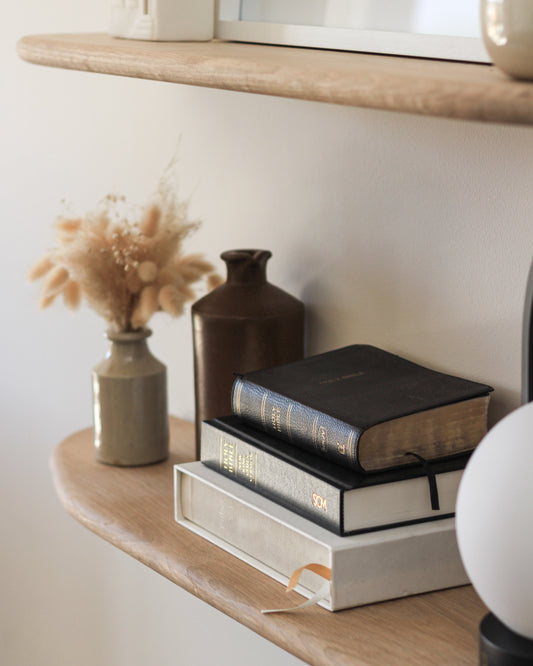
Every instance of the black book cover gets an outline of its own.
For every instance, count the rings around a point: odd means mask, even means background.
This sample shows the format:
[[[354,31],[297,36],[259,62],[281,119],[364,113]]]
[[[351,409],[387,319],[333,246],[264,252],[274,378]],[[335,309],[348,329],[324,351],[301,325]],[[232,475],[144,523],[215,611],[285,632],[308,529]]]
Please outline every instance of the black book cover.
[[[363,471],[359,461],[358,443],[363,433],[375,426],[407,416],[487,395],[493,390],[488,385],[432,370],[370,345],[352,345],[295,362],[249,373],[235,380],[232,401],[234,413],[255,426],[297,445],[303,446],[330,457],[337,462]]]
[[[254,428],[237,417],[233,415],[205,421],[202,425],[201,458],[203,463],[242,484],[323,526],[341,535],[382,528],[394,524],[447,517],[453,514],[455,501],[445,512],[436,512],[431,505],[429,482],[427,478],[427,468],[420,464],[372,474],[361,473],[341,466]],[[418,511],[418,519],[398,522],[390,517],[391,508],[385,498],[378,512],[382,514],[379,525],[364,526],[356,530],[345,531],[344,498],[346,493],[379,486],[385,488],[388,484],[415,479],[424,478],[424,484],[427,488],[421,507],[415,507]],[[439,475],[464,469],[471,453],[465,453],[430,463],[430,469],[438,481]],[[360,524],[365,525],[363,515]]]

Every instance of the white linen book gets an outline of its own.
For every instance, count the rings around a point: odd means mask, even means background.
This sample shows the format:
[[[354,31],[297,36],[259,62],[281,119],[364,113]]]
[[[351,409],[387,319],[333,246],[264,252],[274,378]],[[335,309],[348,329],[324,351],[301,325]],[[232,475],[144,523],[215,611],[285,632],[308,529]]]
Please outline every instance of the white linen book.
[[[174,466],[175,518],[177,522],[285,585],[295,570],[309,563],[323,564],[331,569],[330,594],[318,603],[331,611],[467,584],[468,580],[457,549],[454,518],[416,524],[350,536],[341,537],[315,524],[207,467],[200,462],[179,464]],[[308,599],[324,585],[324,579],[309,571],[304,571],[295,590]]]

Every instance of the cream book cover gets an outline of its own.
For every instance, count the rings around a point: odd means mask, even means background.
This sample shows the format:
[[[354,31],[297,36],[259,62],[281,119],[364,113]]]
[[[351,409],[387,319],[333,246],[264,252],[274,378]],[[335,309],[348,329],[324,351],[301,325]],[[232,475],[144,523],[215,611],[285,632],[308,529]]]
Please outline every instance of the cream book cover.
[[[458,552],[453,518],[372,532],[348,537],[340,537],[324,529],[208,468],[200,462],[175,465],[175,517],[177,522],[286,585],[291,574],[298,568],[312,562],[331,568],[330,595],[319,604],[330,611],[467,584],[468,580]],[[323,584],[323,579],[305,570],[296,591],[309,599]]]

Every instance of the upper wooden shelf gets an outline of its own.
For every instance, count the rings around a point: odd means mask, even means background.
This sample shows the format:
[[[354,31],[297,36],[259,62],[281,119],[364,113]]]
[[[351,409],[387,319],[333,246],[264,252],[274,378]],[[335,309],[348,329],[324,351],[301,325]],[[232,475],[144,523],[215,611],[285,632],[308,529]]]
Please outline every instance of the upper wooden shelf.
[[[471,587],[466,586],[333,613],[316,606],[299,612],[264,616],[260,609],[287,606],[302,599],[297,593],[286,594],[282,585],[176,523],[173,511],[173,464],[191,459],[194,451],[194,430],[192,424],[171,418],[171,456],[165,463],[139,468],[116,468],[97,463],[94,456],[92,430],[86,430],[70,436],[56,448],[51,462],[55,486],[62,504],[76,519],[97,534],[209,604],[310,664],[329,666],[368,666],[378,664],[405,664],[424,666],[431,663],[465,665],[477,663],[478,624],[486,610]]]
[[[346,105],[461,119],[529,125],[533,124],[533,83],[513,81],[490,65],[310,49],[237,43],[214,40],[210,42],[150,42],[119,39],[103,34],[26,35],[18,43],[18,53],[24,60],[43,65],[201,86]]]

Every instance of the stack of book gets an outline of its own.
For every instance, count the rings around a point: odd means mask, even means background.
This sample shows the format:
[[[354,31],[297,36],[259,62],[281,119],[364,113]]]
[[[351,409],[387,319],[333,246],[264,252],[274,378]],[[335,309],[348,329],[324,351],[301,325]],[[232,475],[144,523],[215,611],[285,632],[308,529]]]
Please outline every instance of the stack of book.
[[[201,423],[201,461],[175,466],[176,520],[285,584],[294,570],[313,562],[331,569],[329,595],[319,603],[327,609],[334,610],[468,583],[456,546],[454,516],[456,496],[462,473],[470,454],[486,432],[490,386],[431,370],[370,345],[354,345],[292,363],[251,373],[235,380],[232,397],[233,414]],[[305,570],[297,590],[309,598],[323,583],[316,574]]]

